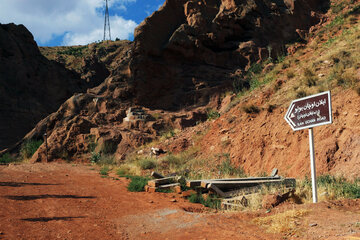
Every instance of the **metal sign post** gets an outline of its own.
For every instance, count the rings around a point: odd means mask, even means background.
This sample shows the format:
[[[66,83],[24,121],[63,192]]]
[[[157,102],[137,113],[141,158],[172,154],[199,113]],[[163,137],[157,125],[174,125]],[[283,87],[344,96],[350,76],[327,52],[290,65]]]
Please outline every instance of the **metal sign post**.
[[[48,152],[47,137],[47,133],[46,133],[42,136],[44,136],[45,145],[46,151],[46,162],[48,162]]]
[[[316,174],[315,155],[314,143],[313,132],[313,128],[310,128],[309,131],[309,140],[310,158],[311,169],[312,187],[312,191],[313,203],[317,203],[317,189]]]
[[[332,123],[331,98],[330,91],[325,92],[302,98],[292,101],[286,114],[285,119],[294,131],[309,128],[309,138],[310,158],[311,168],[312,186],[312,190],[313,202],[316,203],[317,201],[317,188],[316,177],[315,154],[314,144],[313,127],[314,127]]]

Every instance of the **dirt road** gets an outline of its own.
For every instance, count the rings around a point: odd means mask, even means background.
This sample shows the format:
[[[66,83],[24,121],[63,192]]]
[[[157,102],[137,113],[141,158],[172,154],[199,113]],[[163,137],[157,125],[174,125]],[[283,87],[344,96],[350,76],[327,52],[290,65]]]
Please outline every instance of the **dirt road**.
[[[124,178],[117,180],[110,178],[102,178],[92,166],[52,163],[54,164],[27,164],[4,166],[0,166],[0,239],[244,239],[248,240],[269,239],[360,239],[360,200],[321,203],[315,206],[311,204],[305,205],[296,205],[286,204],[268,213],[264,211],[255,212],[218,212],[210,211],[197,204],[192,204],[181,198],[179,194],[151,193],[133,193],[126,190],[128,180]],[[300,208],[306,209],[310,213],[298,220],[297,225],[301,232],[279,233],[266,233],[266,226],[257,225],[252,221],[257,217],[266,216]],[[311,225],[315,221],[316,226]]]

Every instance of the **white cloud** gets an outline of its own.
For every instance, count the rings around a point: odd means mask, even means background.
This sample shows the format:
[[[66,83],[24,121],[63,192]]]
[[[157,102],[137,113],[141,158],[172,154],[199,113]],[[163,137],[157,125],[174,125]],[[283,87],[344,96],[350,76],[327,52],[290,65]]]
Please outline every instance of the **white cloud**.
[[[70,32],[65,34],[64,41],[64,45],[83,45],[103,39],[103,26],[100,28],[94,28],[91,32],[83,33],[78,33]],[[133,21],[126,20],[121,17],[117,16],[112,16],[114,17],[110,17],[111,35],[113,40],[116,38],[124,39],[128,39],[132,33],[137,24]]]
[[[0,23],[8,23],[13,22],[17,24],[24,24],[33,34],[38,44],[43,45],[49,42],[56,36],[65,35],[63,43],[69,45],[86,44],[98,40],[102,40],[103,36],[103,26],[104,22],[103,11],[104,1],[98,0],[78,0],[74,1],[66,0],[2,0],[0,11]],[[117,37],[121,39],[129,38],[137,24],[132,20],[127,20],[118,15],[110,16],[111,33],[113,39]],[[111,0],[108,7],[125,6],[126,3],[135,1],[137,0]]]

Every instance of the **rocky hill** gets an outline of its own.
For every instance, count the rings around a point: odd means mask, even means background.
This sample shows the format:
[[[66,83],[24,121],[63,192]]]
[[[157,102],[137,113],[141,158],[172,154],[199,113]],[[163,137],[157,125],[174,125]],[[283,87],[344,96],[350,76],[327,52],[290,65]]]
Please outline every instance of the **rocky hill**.
[[[7,24],[5,25],[0,24],[0,125],[0,149],[3,149],[14,144],[22,138],[26,133],[32,129],[37,122],[45,117],[50,113],[56,111],[61,104],[74,93],[83,91],[89,87],[96,86],[81,80],[75,72],[66,69],[55,62],[50,61],[41,54],[35,42],[31,33],[22,25]]]
[[[317,152],[322,156],[319,164],[321,172],[340,172],[350,166],[358,165],[359,153],[356,147],[359,141],[358,94],[359,70],[358,53],[359,3],[352,1],[336,1],[331,3],[325,0],[279,1],[200,1],[168,0],[135,30],[135,39],[133,43],[104,43],[105,55],[96,44],[67,48],[42,48],[43,54],[75,72],[81,81],[97,83],[107,76],[106,80],[94,88],[89,88],[86,92],[74,95],[63,103],[59,109],[42,120],[23,140],[41,138],[46,131],[48,138],[48,152],[44,143],[32,157],[32,162],[59,159],[88,161],[92,158],[97,161],[102,157],[110,158],[115,162],[127,164],[131,156],[136,155],[136,159],[147,158],[149,146],[160,147],[174,154],[190,154],[191,158],[177,157],[183,171],[189,168],[202,175],[217,172],[224,162],[235,168],[241,168],[249,174],[260,174],[274,167],[280,168],[283,175],[302,176],[308,173],[306,165],[308,161],[307,136],[306,131],[292,132],[283,119],[284,111],[292,99],[331,89],[334,99],[334,125],[320,128]],[[158,166],[170,166],[164,163],[168,154],[161,158],[154,160]]]
[[[149,18],[145,19],[135,31],[134,52],[130,66],[134,83],[134,89],[137,103],[144,106],[168,109],[178,109],[186,106],[201,105],[206,104],[218,93],[231,88],[234,80],[238,79],[245,88],[249,83],[243,79],[244,70],[250,67],[254,63],[263,61],[270,57],[275,58],[286,53],[286,45],[303,38],[303,32],[308,32],[309,28],[319,22],[323,12],[329,7],[329,1],[323,0],[278,1],[258,0],[241,1],[231,0],[227,1],[213,0],[167,0],[162,8],[155,12]]]
[[[0,106],[1,113],[0,118],[0,129],[2,133],[0,137],[0,150],[11,146],[22,139],[39,121],[58,109],[65,101],[75,93],[86,92],[87,88],[92,88],[102,83],[109,75],[113,65],[118,65],[118,55],[123,53],[123,49],[129,49],[131,44],[127,41],[121,41],[105,45],[95,44],[83,47],[70,47],[40,48],[40,51],[30,32],[22,25],[7,24],[0,26],[1,35],[0,40]]]

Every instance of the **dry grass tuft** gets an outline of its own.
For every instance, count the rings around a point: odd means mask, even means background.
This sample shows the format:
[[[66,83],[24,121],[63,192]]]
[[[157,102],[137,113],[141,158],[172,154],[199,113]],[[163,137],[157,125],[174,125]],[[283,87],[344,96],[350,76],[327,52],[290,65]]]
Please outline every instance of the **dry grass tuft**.
[[[259,225],[265,226],[267,228],[267,232],[272,233],[294,233],[301,230],[297,228],[297,221],[299,221],[310,212],[309,210],[301,209],[299,210],[290,210],[280,213],[265,217],[260,217],[253,220],[253,222]]]

